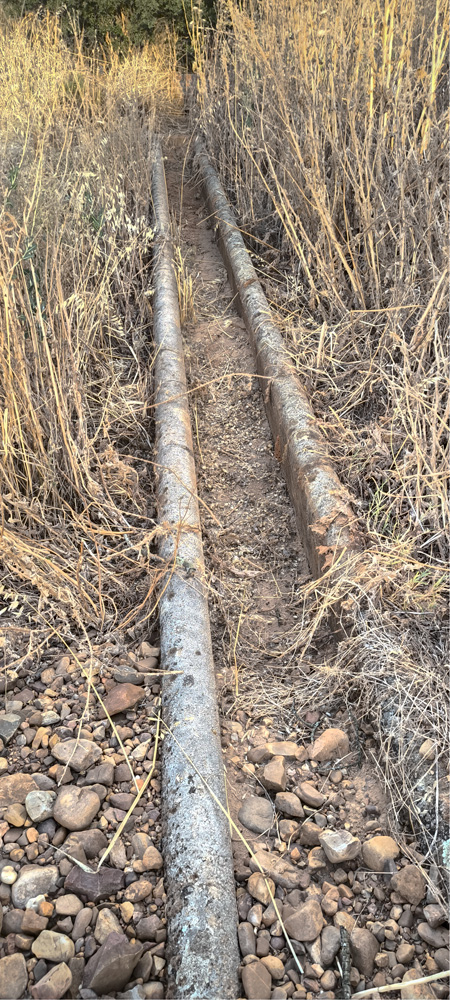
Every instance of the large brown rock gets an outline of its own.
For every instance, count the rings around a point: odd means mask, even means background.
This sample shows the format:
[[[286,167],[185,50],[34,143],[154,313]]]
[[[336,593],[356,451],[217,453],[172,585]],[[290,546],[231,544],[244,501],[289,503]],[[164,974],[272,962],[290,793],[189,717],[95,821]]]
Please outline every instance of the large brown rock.
[[[375,936],[366,928],[354,928],[350,937],[350,948],[354,965],[365,978],[371,978],[373,971],[375,957],[379,949],[379,943]]]
[[[67,962],[74,956],[75,948],[73,941],[67,935],[55,931],[43,930],[36,939],[32,945],[31,949],[34,955],[39,959],[43,958],[48,961],[56,963],[62,963]]]
[[[316,809],[321,807],[326,800],[326,796],[318,790],[312,782],[304,781],[298,787],[298,793],[301,800],[303,802],[308,806]]]
[[[325,830],[319,834],[319,842],[324,851],[326,856],[331,863],[337,864],[354,859],[359,854],[361,847],[360,840],[348,831],[344,830],[332,831],[334,830]]]
[[[19,1000],[23,995],[27,985],[28,975],[24,956],[18,953],[0,959],[0,1000]]]
[[[85,772],[92,766],[98,762],[102,755],[101,749],[93,741],[84,739],[70,739],[58,743],[53,747],[52,752],[53,756],[62,764],[69,765],[72,770],[78,772]]]
[[[287,779],[285,763],[285,758],[281,756],[277,756],[272,758],[268,764],[264,767],[262,779],[263,785],[269,790],[277,792],[284,791],[286,787]]]
[[[426,883],[423,875],[419,868],[411,864],[402,868],[392,877],[390,885],[393,890],[397,892],[408,902],[412,905],[418,905],[424,897],[426,890]]]
[[[56,891],[59,872],[57,866],[49,866],[39,867],[35,865],[25,865],[20,871],[19,877],[16,882],[12,885],[11,890],[13,905],[19,909],[25,909],[29,901],[39,895],[44,894],[48,894]]]
[[[60,1000],[62,999],[72,983],[72,973],[66,963],[60,963],[52,968],[45,976],[40,979],[36,985],[32,987],[31,994],[34,1000]]]
[[[315,899],[309,899],[301,906],[296,908],[295,912],[288,916],[284,921],[287,933],[295,940],[303,942],[313,942],[320,934],[325,922],[324,917],[319,902]]]
[[[322,733],[314,742],[310,748],[309,754],[311,759],[323,762],[337,759],[341,759],[347,755],[349,751],[349,740],[347,734],[342,730],[335,728],[329,728]]]
[[[250,867],[252,871],[260,871],[260,865],[266,875],[267,873],[275,884],[287,889],[292,889],[300,887],[303,881],[304,873],[279,856],[266,851],[258,851],[255,856],[255,859],[250,858]]]
[[[269,1000],[271,995],[272,979],[270,972],[260,960],[257,960],[244,967],[242,971],[242,979],[245,995],[248,1000]]]
[[[99,797],[93,789],[89,787],[81,788],[76,785],[66,785],[60,789],[54,806],[53,815],[55,820],[62,826],[72,831],[86,830],[99,810],[101,805]]]
[[[283,791],[284,792],[278,792],[275,797],[275,808],[284,814],[284,815],[295,818],[304,818],[304,811],[300,799],[295,793]]]
[[[145,691],[139,686],[127,683],[117,685],[110,690],[103,702],[107,713],[111,716],[130,710],[145,696]]]
[[[85,872],[77,866],[74,866],[65,881],[64,885],[65,889],[85,897],[90,901],[95,903],[114,894],[123,888],[125,879],[124,872],[120,870],[102,866],[98,872]]]
[[[142,944],[132,944],[124,934],[112,932],[98,950],[86,964],[83,980],[83,986],[94,991],[99,996],[108,995],[109,992],[116,992],[123,989],[131,978],[133,971],[143,952]]]
[[[15,803],[24,804],[27,795],[38,788],[37,784],[31,775],[19,772],[15,774],[7,774],[0,778],[0,809],[4,809]]]
[[[411,984],[408,987],[401,990],[401,994],[402,1000],[436,1000],[436,994],[432,988],[432,983],[426,983],[419,986],[414,985],[415,980],[423,978],[423,974],[415,969],[409,969],[403,976],[402,982]]]
[[[370,870],[383,873],[386,870],[389,863],[397,858],[400,852],[396,842],[391,836],[375,836],[364,842],[362,849],[362,856],[364,862]]]
[[[274,812],[272,803],[268,798],[259,796],[249,795],[244,800],[238,814],[239,822],[249,830],[256,833],[264,833],[272,827],[274,819]]]
[[[331,925],[326,925],[323,929],[321,935],[321,944],[320,961],[321,965],[325,967],[331,965],[340,948],[340,929]]]

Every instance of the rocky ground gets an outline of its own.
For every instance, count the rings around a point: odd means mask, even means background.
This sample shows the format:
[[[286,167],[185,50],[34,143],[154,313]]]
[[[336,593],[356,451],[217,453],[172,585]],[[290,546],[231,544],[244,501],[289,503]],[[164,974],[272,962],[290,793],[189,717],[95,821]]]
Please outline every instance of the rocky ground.
[[[160,799],[159,764],[153,765],[156,724],[154,720],[159,701],[158,650],[143,642],[133,651],[106,644],[90,653],[76,650],[75,656],[48,649],[35,673],[26,659],[18,670],[5,670],[5,710],[0,713],[1,752],[0,765],[0,897],[3,912],[0,945],[0,997],[12,1000],[22,997],[42,998],[127,996],[155,1000],[164,996],[165,900],[160,849]],[[97,868],[150,772],[149,784],[101,867]],[[94,685],[108,713],[101,706],[89,685]]]
[[[5,710],[0,715],[2,746],[0,786],[1,834],[0,889],[3,923],[0,942],[0,998],[90,998],[111,996],[153,1000],[164,997],[165,897],[162,876],[159,764],[153,765],[159,689],[157,649],[144,643],[126,652],[110,643],[87,654],[48,649],[34,675],[27,664],[6,672]],[[280,740],[270,727],[252,724],[250,716],[223,722],[231,814],[251,847],[257,863],[237,836],[234,840],[243,995],[250,1000],[343,997],[342,975],[353,992],[429,975],[449,967],[447,912],[439,903],[438,874],[412,849],[403,857],[398,843],[387,835],[383,793],[369,770],[359,766],[343,719],[324,727],[312,711],[309,723],[316,726],[314,742],[302,746],[297,739]],[[430,985],[409,988],[406,996],[419,999],[449,996],[446,980]],[[143,783],[150,776],[148,786],[116,840],[116,834]],[[86,706],[88,685],[83,666],[102,698],[106,713],[92,693]],[[110,844],[112,848],[101,867],[98,863]],[[257,861],[268,875],[263,879]]]
[[[367,766],[358,767],[347,733],[339,727],[323,729],[311,745],[303,746],[291,740],[274,742],[268,729],[250,729],[236,722],[231,725],[235,735],[234,760],[238,763],[240,747],[246,789],[237,818],[261,867],[265,870],[279,914],[256,864],[237,840],[235,844],[242,981],[247,1000],[283,1000],[287,997],[302,1000],[348,996],[357,991],[411,980],[411,985],[401,996],[420,1000],[448,996],[448,980],[414,987],[414,980],[449,968],[448,911],[439,903],[439,872],[412,847],[405,858],[398,843],[387,834],[383,792]],[[287,947],[284,929],[290,938],[292,951]],[[311,712],[311,723],[317,723],[317,713]],[[343,977],[347,984],[347,995],[343,990]]]

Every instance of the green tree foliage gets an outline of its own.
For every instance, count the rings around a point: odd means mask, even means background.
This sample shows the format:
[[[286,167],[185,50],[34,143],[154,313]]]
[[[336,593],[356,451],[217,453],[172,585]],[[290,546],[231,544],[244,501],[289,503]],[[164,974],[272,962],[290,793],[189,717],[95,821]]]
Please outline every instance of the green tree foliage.
[[[130,43],[139,45],[151,38],[156,26],[162,22],[174,25],[181,36],[186,35],[186,23],[183,0],[64,0],[45,0],[6,0],[4,5],[7,12],[14,16],[20,16],[27,13],[47,10],[61,13],[61,21],[65,35],[70,38],[75,23],[82,31],[86,46],[90,47],[96,43],[103,44],[108,36],[115,47],[124,48]],[[207,20],[214,21],[215,0],[205,0],[203,7],[204,16]],[[185,7],[189,20],[190,0],[186,0]]]

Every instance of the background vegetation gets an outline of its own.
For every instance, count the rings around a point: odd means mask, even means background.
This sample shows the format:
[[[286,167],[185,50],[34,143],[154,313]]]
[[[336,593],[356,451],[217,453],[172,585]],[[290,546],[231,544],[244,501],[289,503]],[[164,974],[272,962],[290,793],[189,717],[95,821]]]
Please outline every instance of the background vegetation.
[[[184,0],[67,0],[63,3],[59,0],[48,0],[44,3],[40,0],[6,0],[5,9],[11,16],[20,17],[25,13],[46,11],[59,14],[62,32],[66,40],[72,40],[75,33],[83,35],[84,46],[92,48],[96,43],[102,45],[109,39],[115,48],[126,51],[130,45],[141,45],[151,40],[156,28],[160,28],[162,23],[174,28],[181,36],[186,33],[185,5],[190,15],[191,3],[184,4]],[[210,22],[215,19],[215,0],[200,0],[204,17]]]
[[[152,130],[159,110],[169,111],[179,101],[174,40],[170,34],[120,60],[110,45],[101,62],[87,56],[76,38],[71,50],[64,43],[58,18],[49,13],[3,24],[0,41],[0,381],[1,605],[17,619],[17,629],[33,620],[32,641],[36,643],[40,629],[92,626],[105,629],[143,617],[151,610],[157,566],[150,550],[155,528],[152,517],[152,455],[147,411],[152,348],[147,335],[152,322],[147,268],[152,240],[150,195]]]

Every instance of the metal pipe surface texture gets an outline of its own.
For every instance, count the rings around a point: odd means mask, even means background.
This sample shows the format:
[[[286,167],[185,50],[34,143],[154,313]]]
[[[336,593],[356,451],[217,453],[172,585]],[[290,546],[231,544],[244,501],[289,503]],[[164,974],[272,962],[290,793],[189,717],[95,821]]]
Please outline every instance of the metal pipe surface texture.
[[[233,290],[238,298],[238,304],[252,342],[258,373],[267,379],[261,386],[268,419],[275,442],[275,453],[281,464],[295,513],[298,528],[313,575],[319,577],[331,557],[335,557],[344,550],[356,551],[363,547],[357,530],[348,492],[341,483],[330,461],[325,440],[319,428],[308,397],[297,374],[293,370],[280,332],[273,321],[270,308],[217,174],[201,141],[197,139],[195,151],[208,209],[217,224],[219,245]]]
[[[157,352],[155,367],[156,404],[157,490],[159,523],[167,530],[158,550],[164,559],[176,561],[176,571],[166,576],[160,599],[161,656],[164,671],[182,671],[176,675],[164,675],[162,684],[163,720],[177,739],[166,733],[162,757],[163,847],[167,901],[168,948],[168,997],[214,1000],[237,997],[239,956],[237,942],[237,916],[229,824],[185,754],[189,757],[222,804],[226,803],[222,754],[214,672],[197,491],[178,302],[166,185],[161,149],[157,143],[153,175],[152,192],[156,227],[154,281],[154,336]]]

